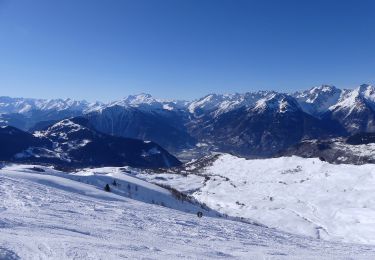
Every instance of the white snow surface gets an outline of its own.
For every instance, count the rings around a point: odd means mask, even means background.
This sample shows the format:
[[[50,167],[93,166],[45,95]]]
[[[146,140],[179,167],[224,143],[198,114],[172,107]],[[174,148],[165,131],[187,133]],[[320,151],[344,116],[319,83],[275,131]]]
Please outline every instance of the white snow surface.
[[[290,234],[263,227],[212,217],[197,218],[195,214],[184,212],[185,209],[193,209],[195,206],[185,202],[186,206],[172,197],[168,191],[130,176],[117,168],[106,168],[86,170],[73,174],[64,173],[40,166],[13,165],[4,167],[0,172],[0,259],[318,259],[373,259],[375,248],[371,246],[328,242]],[[175,201],[175,206],[182,207],[178,210],[144,202],[152,198],[160,202],[164,199],[166,203]],[[117,186],[110,185],[114,192],[104,192],[102,186],[110,180],[117,180]],[[129,183],[131,193],[126,195]]]
[[[159,174],[139,174],[138,176],[152,182],[167,185],[190,194],[196,199],[209,207],[229,216],[245,218],[267,226],[288,232],[327,240],[351,242],[369,244],[375,244],[375,166],[370,164],[357,166],[353,165],[335,165],[323,162],[318,159],[307,159],[293,156],[269,159],[248,160],[230,155],[224,154],[211,165],[200,171],[186,175],[176,174],[165,174],[158,178]],[[194,187],[187,191],[184,187]]]

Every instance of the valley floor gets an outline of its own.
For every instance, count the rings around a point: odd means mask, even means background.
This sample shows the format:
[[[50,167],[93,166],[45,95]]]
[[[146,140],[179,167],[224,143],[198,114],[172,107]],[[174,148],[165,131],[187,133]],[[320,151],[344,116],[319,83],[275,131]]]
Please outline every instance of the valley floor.
[[[286,233],[263,227],[212,217],[199,218],[194,214],[147,203],[141,200],[131,199],[112,192],[108,193],[99,187],[74,180],[53,172],[44,172],[30,171],[25,168],[5,168],[0,171],[0,259],[174,259],[321,259],[372,259],[375,255],[375,246],[370,246],[329,242]]]

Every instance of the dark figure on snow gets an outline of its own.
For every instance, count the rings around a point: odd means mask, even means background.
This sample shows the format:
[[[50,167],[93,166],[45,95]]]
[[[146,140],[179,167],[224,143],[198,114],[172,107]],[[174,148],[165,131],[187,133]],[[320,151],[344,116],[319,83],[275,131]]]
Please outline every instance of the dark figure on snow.
[[[197,215],[200,219],[203,215],[203,214],[200,210],[198,213],[197,211]]]

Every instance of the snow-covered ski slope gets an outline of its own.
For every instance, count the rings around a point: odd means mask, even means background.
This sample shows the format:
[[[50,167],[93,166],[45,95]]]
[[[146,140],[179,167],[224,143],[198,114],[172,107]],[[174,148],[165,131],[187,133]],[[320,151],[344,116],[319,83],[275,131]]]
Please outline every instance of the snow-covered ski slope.
[[[191,194],[197,200],[211,208],[230,216],[241,217],[252,220],[270,227],[292,233],[328,240],[370,244],[375,244],[375,165],[371,164],[363,165],[335,165],[323,162],[316,158],[308,159],[293,156],[269,159],[262,159],[248,160],[223,153],[206,167],[194,169],[194,162],[189,173],[183,175],[175,173],[141,174],[137,175],[151,182],[172,186],[178,190]]]
[[[166,203],[175,200],[167,191],[128,176],[121,172],[106,174],[106,169],[82,172],[71,175],[58,172],[42,167],[30,170],[31,166],[11,166],[0,169],[0,259],[182,259],[362,259],[372,259],[375,254],[375,247],[370,246],[329,242],[286,233],[263,227],[212,217],[197,218],[195,214],[185,212],[182,210],[193,210],[196,205],[185,205],[178,210],[155,205],[162,200]],[[121,187],[110,185],[114,192],[105,192],[101,186],[109,180],[115,180]],[[145,203],[149,198],[146,193],[155,197],[155,204]],[[127,184],[131,186],[131,194],[126,194]],[[122,192],[121,185],[126,185],[126,189]]]

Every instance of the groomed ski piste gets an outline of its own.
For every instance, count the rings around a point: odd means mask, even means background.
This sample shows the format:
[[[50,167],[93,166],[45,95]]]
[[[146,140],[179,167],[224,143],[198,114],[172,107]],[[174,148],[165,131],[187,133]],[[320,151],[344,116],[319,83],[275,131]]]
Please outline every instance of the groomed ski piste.
[[[284,232],[258,225],[249,224],[218,217],[214,210],[205,210],[197,204],[179,199],[168,190],[134,177],[120,168],[89,169],[74,173],[59,172],[49,167],[26,165],[5,165],[0,171],[0,259],[187,259],[372,259],[375,255],[375,246],[336,242],[332,242]],[[106,192],[103,187],[108,184],[112,192]],[[197,211],[202,211],[204,216],[200,218],[196,216]]]

